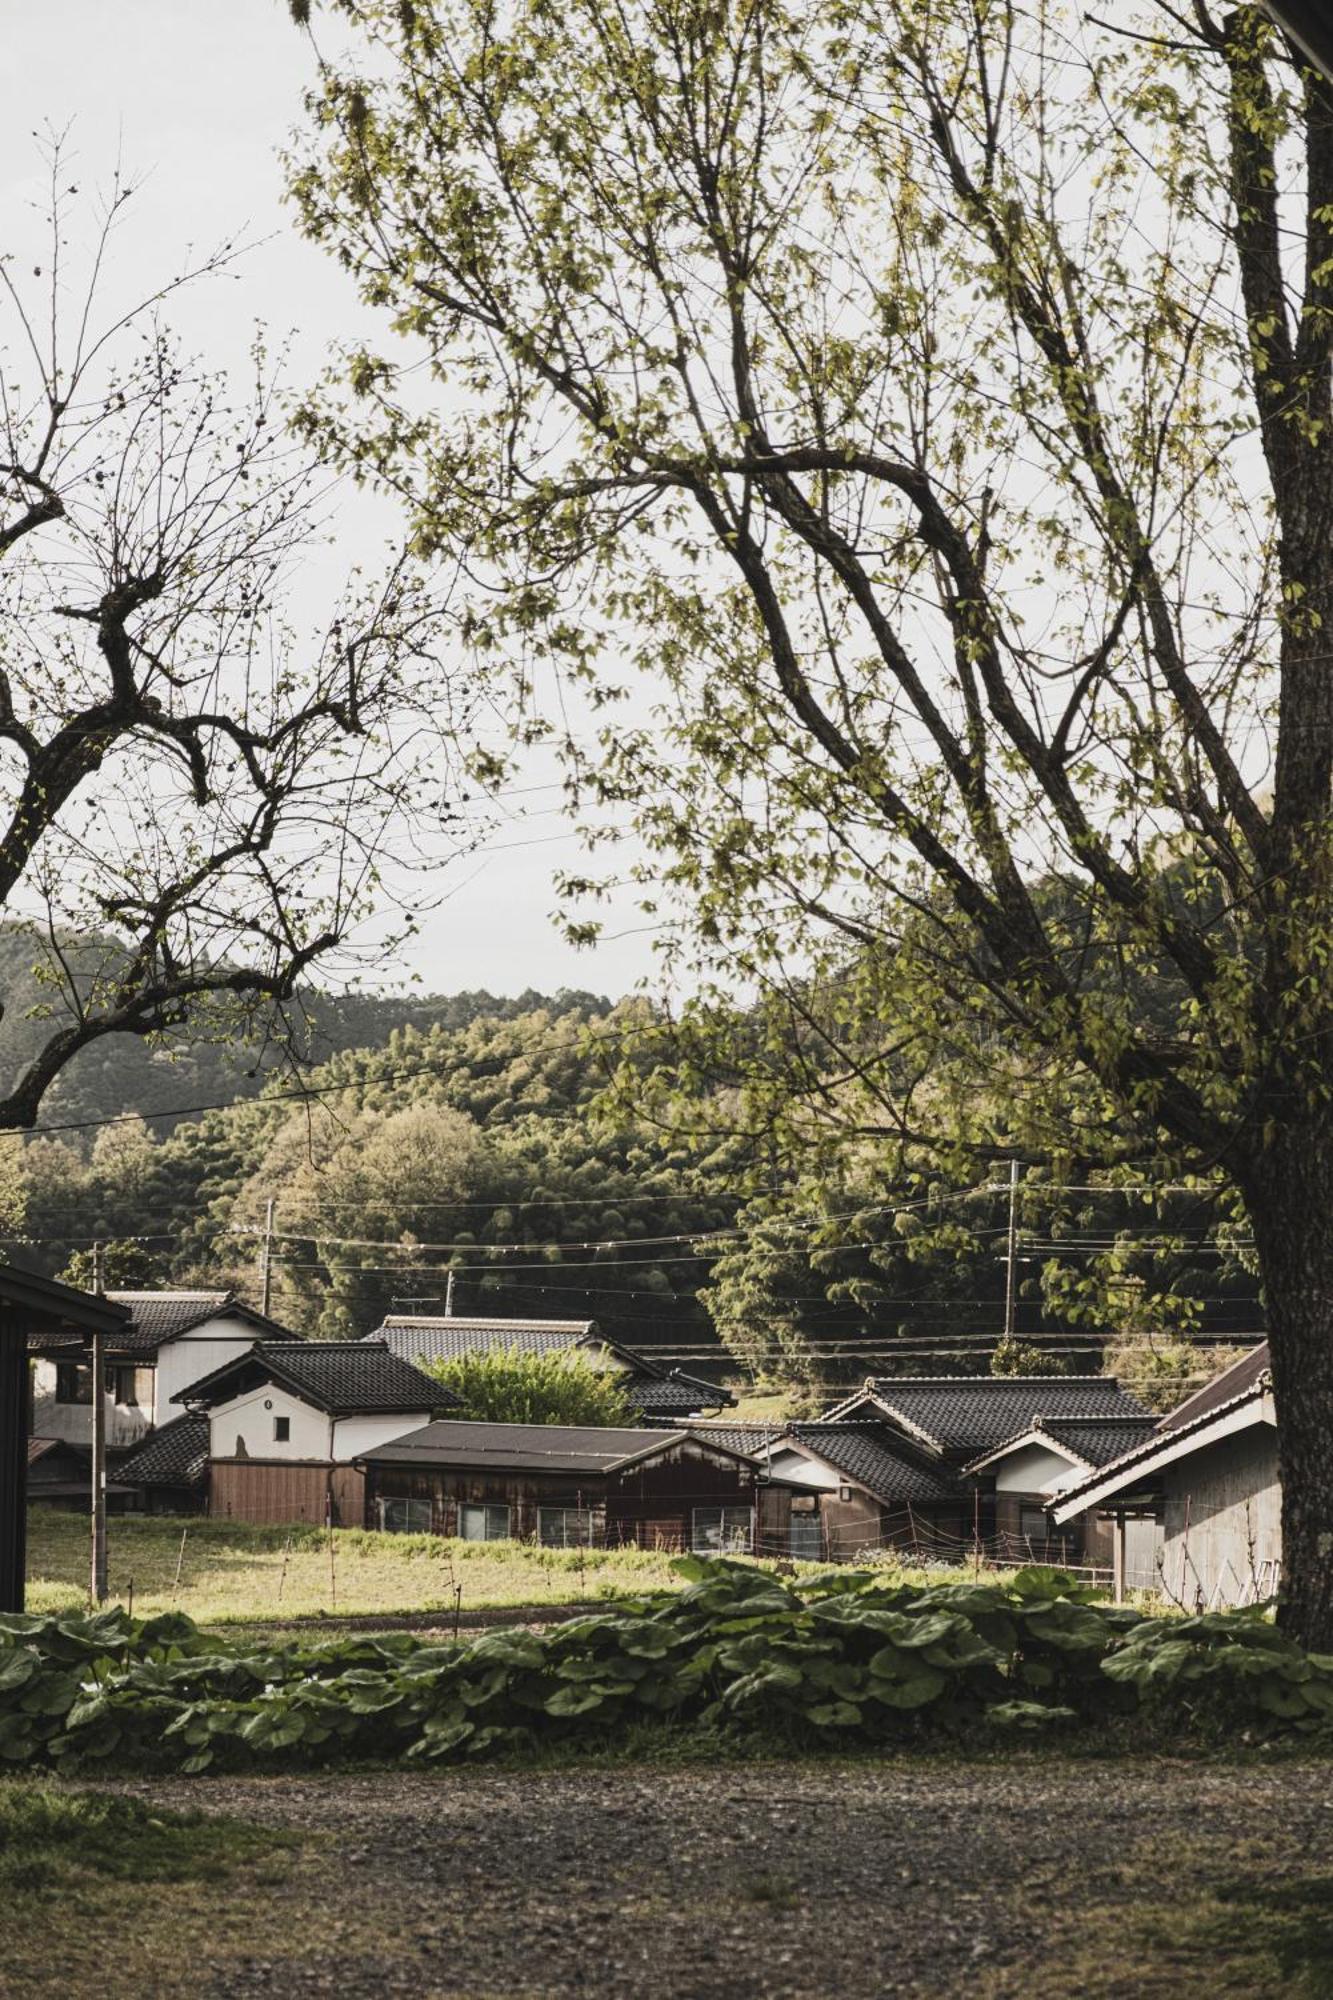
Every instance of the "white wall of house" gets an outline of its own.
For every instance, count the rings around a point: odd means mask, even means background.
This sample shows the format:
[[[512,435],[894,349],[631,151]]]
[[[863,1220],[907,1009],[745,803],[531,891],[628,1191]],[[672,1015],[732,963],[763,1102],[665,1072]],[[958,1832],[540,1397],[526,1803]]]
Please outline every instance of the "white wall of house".
[[[54,1438],[91,1449],[93,1426],[93,1403],[57,1401],[58,1363],[38,1358],[33,1367],[32,1435],[41,1438]],[[107,1448],[117,1450],[138,1442],[153,1425],[152,1400],[148,1395],[140,1404],[118,1404],[112,1394],[104,1394]],[[140,1369],[140,1379],[152,1373],[151,1358],[147,1369]]]
[[[156,1425],[166,1424],[181,1414],[182,1406],[172,1401],[176,1395],[229,1361],[251,1349],[260,1335],[243,1322],[223,1314],[205,1322],[176,1339],[163,1343],[158,1352],[157,1391],[153,1420]]]
[[[368,1450],[402,1437],[427,1425],[431,1420],[431,1413],[428,1409],[416,1414],[369,1417],[340,1418],[334,1425],[333,1457],[339,1462],[350,1462]]]
[[[329,1461],[349,1463],[365,1451],[421,1428],[430,1421],[430,1410],[400,1415],[333,1419],[275,1383],[268,1383],[210,1411],[210,1457],[219,1458],[245,1457],[277,1461]],[[278,1420],[287,1419],[289,1437],[279,1441],[276,1432]]]
[[[846,1481],[835,1469],[801,1451],[790,1447],[772,1452],[770,1469],[774,1478],[822,1491],[836,1491]],[[767,1456],[761,1451],[758,1455],[761,1466],[769,1463]]]
[[[329,1460],[332,1456],[332,1423],[330,1417],[274,1383],[264,1384],[210,1410],[210,1456],[216,1458],[248,1457],[275,1460]],[[287,1420],[289,1434],[286,1440],[277,1439],[278,1420]]]
[[[1059,1492],[1086,1476],[1088,1468],[1043,1445],[1033,1444],[1009,1454],[995,1466],[995,1491],[1033,1495]]]

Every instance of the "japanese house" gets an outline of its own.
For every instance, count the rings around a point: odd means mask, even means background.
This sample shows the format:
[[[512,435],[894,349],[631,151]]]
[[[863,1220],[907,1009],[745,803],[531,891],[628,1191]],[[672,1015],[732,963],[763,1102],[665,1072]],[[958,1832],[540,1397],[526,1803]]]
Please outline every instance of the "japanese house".
[[[764,1478],[758,1500],[759,1553],[809,1560],[847,1560],[874,1548],[897,1546],[926,1555],[954,1555],[963,1536],[971,1534],[972,1502],[962,1480],[934,1451],[878,1421],[799,1423],[780,1430],[764,1424],[730,1424],[725,1421],[690,1426],[693,1432],[754,1455]]]
[[[740,1553],[754,1549],[759,1470],[749,1455],[687,1431],[477,1423],[444,1419],[358,1454],[365,1476],[366,1525],[400,1532],[428,1532],[470,1540],[529,1539],[548,1546],[618,1546]]]
[[[724,1387],[676,1368],[665,1367],[645,1354],[604,1339],[593,1320],[508,1319],[482,1316],[423,1316],[391,1315],[367,1338],[382,1341],[401,1358],[414,1363],[456,1359],[468,1353],[501,1351],[534,1353],[567,1352],[583,1355],[592,1365],[615,1372],[636,1418],[646,1424],[674,1424],[683,1418],[732,1407],[735,1399]]]
[[[117,1484],[134,1510],[157,1514],[179,1514],[203,1511],[207,1503],[209,1482],[210,1422],[205,1413],[188,1411],[153,1430],[117,1466]]]
[[[123,1310],[116,1331],[105,1340],[106,1375],[103,1387],[109,1462],[118,1469],[117,1457],[178,1413],[173,1401],[186,1386],[246,1351],[260,1338],[296,1338],[228,1291],[108,1292],[110,1302]],[[81,1346],[43,1338],[38,1344],[33,1371],[32,1435],[60,1441],[87,1456],[91,1446],[93,1387],[91,1363]]]
[[[263,1523],[298,1521],[360,1526],[365,1515],[364,1479],[354,1462],[368,1449],[423,1426],[457,1399],[379,1342],[262,1342],[185,1389],[178,1397],[194,1415],[207,1418],[207,1509],[210,1515]]]
[[[1277,1593],[1281,1562],[1281,1504],[1277,1419],[1270,1376],[1268,1345],[1264,1341],[1165,1416],[1145,1438],[1065,1492],[1052,1511],[1057,1526],[1089,1510],[1106,1522],[1117,1543],[1123,1545],[1137,1521],[1161,1523],[1160,1588],[1187,1608],[1218,1608],[1265,1599]]]

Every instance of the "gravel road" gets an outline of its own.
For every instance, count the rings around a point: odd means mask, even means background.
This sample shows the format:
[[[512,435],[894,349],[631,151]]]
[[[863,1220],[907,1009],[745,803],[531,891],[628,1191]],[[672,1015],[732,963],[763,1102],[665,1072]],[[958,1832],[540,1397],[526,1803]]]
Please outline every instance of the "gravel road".
[[[1070,1763],[1025,1756],[999,1763],[929,1759],[513,1774],[480,1771],[130,1784],[122,1788],[167,1805],[223,1812],[315,1834],[278,1890],[280,1944],[247,1949],[244,1921],[234,1907],[213,1951],[190,1969],[189,1991],[212,2000],[261,1995],[420,1996],[420,2000],[812,2000],[968,1995],[968,2000],[1206,1995],[1333,1994],[1333,1964],[1300,1963],[1303,1985],[1233,1961],[1199,1911],[1242,1934],[1247,1889],[1333,1878],[1333,1764]]]

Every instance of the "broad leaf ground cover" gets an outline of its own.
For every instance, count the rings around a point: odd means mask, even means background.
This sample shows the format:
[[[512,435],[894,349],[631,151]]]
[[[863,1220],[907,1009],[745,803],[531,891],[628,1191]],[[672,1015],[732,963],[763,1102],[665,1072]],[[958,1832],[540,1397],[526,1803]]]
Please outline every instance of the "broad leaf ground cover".
[[[1095,1603],[1067,1574],[1024,1570],[1001,1582],[915,1586],[868,1572],[834,1573],[798,1585],[745,1564],[683,1559],[684,1590],[572,1619],[540,1634],[504,1628],[452,1645],[387,1634],[289,1646],[230,1646],[178,1614],[133,1622],[124,1614],[0,1619],[0,1755],[14,1764],[81,1770],[100,1761],[141,1770],[180,1771],[522,1754],[558,1743],[605,1742],[650,1722],[807,1746],[823,1741],[889,1743],[999,1731],[1043,1732],[1128,1718],[1193,1740],[1254,1741],[1287,1734],[1333,1742],[1333,1658],[1304,1654],[1259,1613],[1163,1619]]]

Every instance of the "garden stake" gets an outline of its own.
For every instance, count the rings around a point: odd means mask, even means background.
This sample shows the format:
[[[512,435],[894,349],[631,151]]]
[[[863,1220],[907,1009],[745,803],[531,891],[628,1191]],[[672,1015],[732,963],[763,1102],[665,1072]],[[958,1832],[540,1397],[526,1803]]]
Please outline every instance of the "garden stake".
[[[289,1533],[285,1541],[280,1576],[278,1592],[278,1604],[282,1603],[291,1545],[291,1537]]]
[[[175,1606],[181,1580],[183,1560],[188,1532],[188,1528],[183,1528],[180,1541],[171,1597],[171,1604]]]

